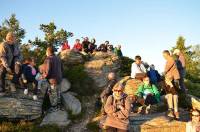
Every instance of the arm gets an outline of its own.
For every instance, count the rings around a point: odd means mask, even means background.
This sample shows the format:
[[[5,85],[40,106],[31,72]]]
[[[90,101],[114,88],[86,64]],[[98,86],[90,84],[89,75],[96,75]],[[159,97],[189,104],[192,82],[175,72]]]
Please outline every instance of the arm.
[[[160,93],[155,85],[152,85],[153,91],[157,101],[160,102]]]
[[[139,96],[137,97],[142,97],[143,93],[143,84],[139,86],[135,95]]]
[[[104,107],[105,111],[107,114],[111,114],[115,112],[116,112],[116,105],[115,107],[113,102],[114,102],[112,95],[110,96],[109,96]]]
[[[136,68],[134,62],[131,67],[131,78],[135,78],[136,74]]]
[[[3,65],[7,70],[9,67],[6,57],[6,49],[4,44],[2,44],[4,43],[0,44],[0,59]]]
[[[129,98],[130,97],[126,97],[125,102],[125,107],[124,108],[122,107],[120,111],[116,112],[117,117],[120,118],[127,119],[129,115],[130,111],[131,105]]]
[[[176,62],[172,59],[171,59],[167,61],[165,67],[165,71],[164,72],[165,74],[169,72],[169,71],[173,66],[175,63]]]

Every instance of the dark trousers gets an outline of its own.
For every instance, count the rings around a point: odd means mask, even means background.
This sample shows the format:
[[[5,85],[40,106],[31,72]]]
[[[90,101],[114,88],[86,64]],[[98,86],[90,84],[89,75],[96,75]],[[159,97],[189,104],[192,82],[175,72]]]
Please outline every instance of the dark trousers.
[[[152,105],[157,103],[157,101],[155,97],[156,96],[151,95],[147,95],[146,99],[145,100],[145,105]]]
[[[0,92],[5,92],[5,77],[7,72],[5,68],[2,66],[0,66]]]
[[[28,84],[33,83],[34,84],[33,89],[33,94],[36,95],[37,95],[38,89],[37,84],[38,86],[38,84],[37,80],[33,79],[27,79],[27,83],[23,83],[23,87],[26,89],[28,89]]]

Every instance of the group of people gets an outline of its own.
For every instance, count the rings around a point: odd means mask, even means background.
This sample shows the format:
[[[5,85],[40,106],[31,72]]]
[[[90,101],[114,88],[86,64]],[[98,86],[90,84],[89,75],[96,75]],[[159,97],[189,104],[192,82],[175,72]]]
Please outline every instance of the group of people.
[[[144,114],[148,114],[151,108],[151,105],[157,104],[165,99],[168,105],[168,109],[167,116],[171,118],[179,119],[178,104],[178,97],[179,93],[186,93],[186,89],[184,84],[185,68],[185,59],[183,54],[179,49],[175,49],[173,53],[176,59],[174,59],[168,50],[163,50],[163,57],[166,59],[166,63],[164,71],[163,76],[159,74],[154,65],[150,65],[150,66],[146,63],[144,63],[139,55],[135,56],[135,61],[132,65],[131,70],[131,75],[130,79],[137,80],[141,80],[142,82],[137,89],[137,91],[133,94],[134,96],[127,95],[124,89],[124,83],[117,83],[116,76],[115,78],[115,73],[108,73],[108,82],[105,88],[102,92],[100,96],[102,104],[102,108],[101,111],[104,118],[101,123],[103,128],[105,128],[109,131],[116,131],[114,130],[123,131],[128,131],[128,122],[129,124],[128,117],[131,112],[135,112],[133,108],[137,106],[141,106],[142,110],[136,112],[140,112]],[[163,82],[164,87],[160,88],[160,82]]]
[[[118,57],[122,57],[123,55],[121,49],[121,45],[119,45],[116,47],[114,47],[111,43],[110,45],[109,41],[105,41],[104,43],[99,45],[99,46],[96,45],[96,41],[93,37],[90,41],[88,37],[84,37],[82,42],[80,42],[80,39],[76,39],[75,42],[74,46],[73,46],[72,50],[76,51],[77,52],[81,52],[85,54],[91,54],[96,51],[106,52],[110,52],[115,53]],[[67,40],[62,43],[61,51],[68,50],[70,50],[71,48]]]
[[[41,88],[43,82],[47,82],[48,86],[46,90],[46,94],[48,94],[50,101],[52,106],[58,106],[60,102],[60,88],[59,86],[62,80],[62,68],[61,61],[54,53],[54,48],[51,46],[47,47],[46,53],[46,57],[43,64],[41,64],[37,69],[34,58],[25,58],[23,59],[20,51],[19,46],[16,42],[15,35],[11,32],[9,32],[6,36],[6,37],[5,41],[0,44],[0,96],[1,96],[5,95],[6,91],[6,83],[7,75],[8,75],[12,76],[9,79],[11,83],[11,92],[16,92],[16,86],[17,84],[22,88],[24,89],[24,94],[26,95],[28,94],[30,89],[29,84],[31,84],[33,89],[33,100],[37,100],[38,98],[38,92]]]

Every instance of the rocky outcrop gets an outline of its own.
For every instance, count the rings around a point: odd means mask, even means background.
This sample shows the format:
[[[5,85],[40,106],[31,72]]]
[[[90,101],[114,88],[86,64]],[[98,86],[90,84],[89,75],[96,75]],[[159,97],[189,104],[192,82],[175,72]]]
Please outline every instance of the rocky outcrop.
[[[65,78],[64,78],[61,83],[61,92],[67,92],[71,87],[71,83]]]
[[[193,108],[191,109],[195,109],[200,111],[200,99],[192,95],[187,94],[186,97],[186,102],[187,100],[186,104],[187,102],[189,106]]]
[[[81,113],[81,107],[82,109],[80,101],[74,96],[69,93],[63,93],[61,94],[62,100],[62,104],[63,102],[64,107],[66,110],[70,110],[71,111],[73,115],[77,115],[77,114]]]
[[[60,57],[63,63],[63,65],[70,65],[83,64],[84,63],[84,59],[82,54],[78,52],[76,52],[72,50],[65,50],[60,53]]]
[[[47,114],[44,118],[41,124],[40,125],[40,126],[47,125],[56,125],[60,127],[66,127],[70,122],[69,118],[68,120],[68,115],[66,111],[58,110]]]
[[[114,72],[118,73],[120,69],[120,61],[118,57],[112,53],[96,52],[94,53],[93,53],[90,59],[90,61],[85,62],[84,66],[85,68],[85,70],[88,74],[94,81],[97,88],[101,88],[105,86],[107,81],[107,76],[109,72]]]

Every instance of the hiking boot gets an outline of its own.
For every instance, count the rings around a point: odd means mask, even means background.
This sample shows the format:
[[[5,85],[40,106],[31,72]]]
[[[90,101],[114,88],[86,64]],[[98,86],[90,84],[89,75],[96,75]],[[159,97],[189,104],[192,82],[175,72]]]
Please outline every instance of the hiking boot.
[[[178,119],[180,118],[179,113],[180,112],[174,112],[175,118]]]
[[[166,115],[169,117],[174,118],[174,114],[172,110],[169,110],[168,114]]]
[[[13,93],[17,91],[16,90],[15,84],[11,83],[10,87],[10,91]]]
[[[24,92],[25,95],[29,94],[28,93],[28,89],[25,89]]]
[[[37,95],[33,95],[33,99],[34,101],[38,100],[38,99]]]

